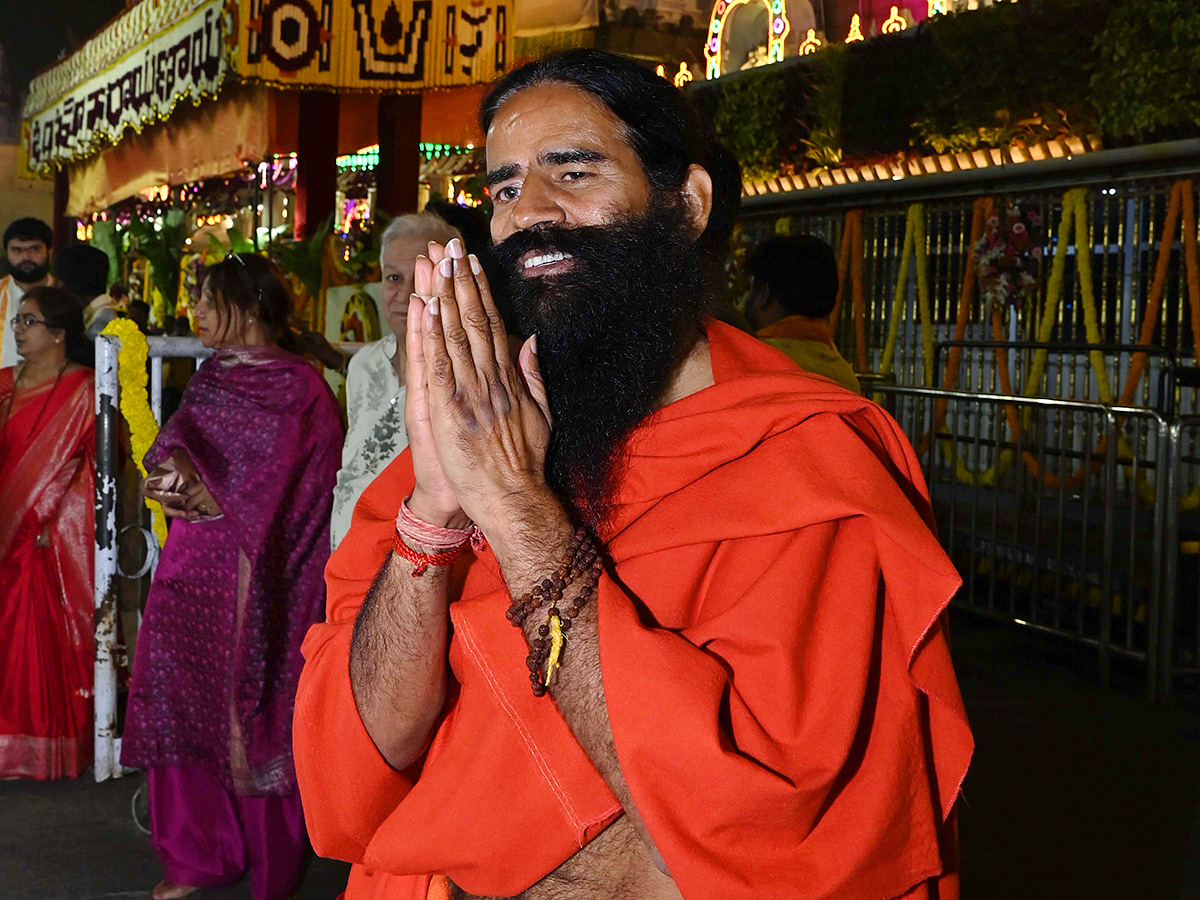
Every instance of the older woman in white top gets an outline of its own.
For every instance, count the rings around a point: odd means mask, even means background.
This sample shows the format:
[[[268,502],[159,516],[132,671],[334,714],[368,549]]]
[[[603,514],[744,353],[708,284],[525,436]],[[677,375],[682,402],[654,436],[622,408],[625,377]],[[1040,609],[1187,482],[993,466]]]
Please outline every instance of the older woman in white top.
[[[348,427],[335,489],[331,528],[331,543],[335,549],[349,528],[355,504],[365,488],[408,444],[404,421],[405,329],[417,255],[427,252],[428,241],[443,243],[461,234],[431,211],[397,217],[390,223],[381,240],[382,301],[391,334],[365,346],[350,360],[346,388]]]

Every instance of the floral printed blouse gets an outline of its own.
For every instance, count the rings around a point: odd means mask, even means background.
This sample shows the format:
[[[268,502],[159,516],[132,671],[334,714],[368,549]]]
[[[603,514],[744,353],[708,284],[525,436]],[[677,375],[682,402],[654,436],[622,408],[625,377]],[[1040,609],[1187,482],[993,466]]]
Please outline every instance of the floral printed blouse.
[[[367,344],[351,359],[348,369],[346,390],[348,427],[334,493],[331,529],[331,543],[334,550],[349,529],[354,508],[362,492],[386,466],[406,448],[408,443],[404,420],[405,390],[400,384],[391,364],[398,347],[395,335],[389,335],[381,340]]]

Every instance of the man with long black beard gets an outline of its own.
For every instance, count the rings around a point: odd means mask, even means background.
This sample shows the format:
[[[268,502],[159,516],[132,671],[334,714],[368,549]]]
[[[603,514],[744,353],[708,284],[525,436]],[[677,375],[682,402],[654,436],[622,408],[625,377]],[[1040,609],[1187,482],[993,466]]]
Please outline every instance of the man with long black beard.
[[[507,271],[505,288],[528,337],[515,361],[483,270],[456,240],[420,258],[409,311],[406,419],[411,447],[364,492],[349,533],[327,567],[328,621],[309,632],[295,722],[295,758],[313,844],[320,853],[354,861],[347,900],[515,897],[531,900],[723,900],[731,898],[952,898],[958,894],[953,809],[972,746],[946,645],[942,612],[960,582],[928,526],[928,502],[913,453],[894,423],[873,404],[810,376],[756,340],[704,317],[728,238],[739,186],[709,130],[680,92],[630,61],[594,51],[574,51],[520,68],[496,83],[483,104],[494,242]]]
[[[36,286],[54,283],[49,273],[53,233],[48,224],[36,218],[28,217],[12,221],[4,232],[3,243],[9,273],[0,280],[0,368],[17,365],[18,355],[10,319],[16,312],[24,293]]]

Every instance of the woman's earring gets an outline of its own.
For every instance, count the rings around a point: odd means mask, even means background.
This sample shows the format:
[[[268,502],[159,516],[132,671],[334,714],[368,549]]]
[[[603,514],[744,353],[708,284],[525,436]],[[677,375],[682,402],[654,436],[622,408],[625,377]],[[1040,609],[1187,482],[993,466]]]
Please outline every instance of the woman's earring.
[[[254,317],[250,317],[249,319],[249,323],[252,324],[254,324],[256,320]]]

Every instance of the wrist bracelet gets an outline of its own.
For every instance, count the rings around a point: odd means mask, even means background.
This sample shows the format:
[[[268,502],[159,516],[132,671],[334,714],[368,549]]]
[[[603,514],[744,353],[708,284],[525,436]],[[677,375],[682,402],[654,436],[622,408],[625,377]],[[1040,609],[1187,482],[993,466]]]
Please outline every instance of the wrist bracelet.
[[[508,620],[516,627],[523,627],[528,617],[548,603],[545,622],[538,626],[537,637],[529,639],[530,652],[526,658],[533,694],[543,697],[561,665],[561,657],[572,621],[596,592],[602,568],[600,553],[587,531],[581,528],[574,533],[569,543],[564,561],[552,575],[538,583],[527,593],[514,599],[507,613]],[[559,605],[567,589],[574,584],[579,586],[579,592],[568,608],[562,610]]]
[[[436,526],[419,519],[410,511],[407,498],[401,503],[396,522],[396,530],[393,540],[393,552],[415,565],[411,574],[418,578],[431,566],[451,566],[469,543],[478,553],[485,544],[483,533],[472,523],[468,528],[456,529]],[[413,543],[430,548],[435,552],[427,553],[412,548]]]

